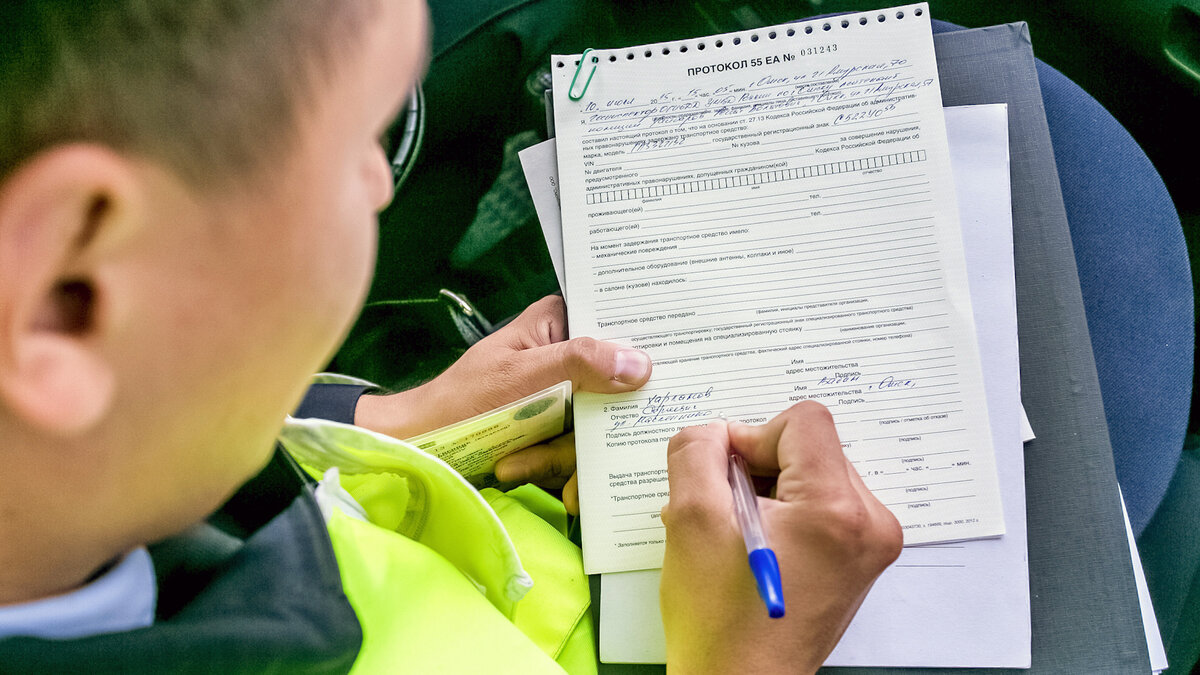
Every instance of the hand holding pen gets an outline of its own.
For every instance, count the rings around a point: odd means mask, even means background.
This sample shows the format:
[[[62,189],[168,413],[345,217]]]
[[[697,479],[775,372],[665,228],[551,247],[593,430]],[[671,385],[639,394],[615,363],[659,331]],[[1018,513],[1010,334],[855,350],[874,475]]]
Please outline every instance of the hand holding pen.
[[[747,551],[750,569],[755,579],[759,594],[765,604],[770,618],[782,618],[785,613],[781,577],[776,555],[767,542],[762,526],[757,501],[744,460],[738,454],[730,454],[728,460],[728,478],[733,498],[733,506]]]
[[[669,502],[662,512],[666,533],[666,551],[659,594],[670,666],[684,672],[803,672],[817,669],[837,642],[878,574],[898,556],[903,536],[893,515],[865,488],[854,467],[846,460],[829,412],[817,403],[804,401],[760,426],[721,421],[682,430],[668,445]],[[742,525],[738,517],[753,519],[748,504],[757,503],[761,512],[761,534],[770,533],[770,548],[778,558],[780,610],[784,594],[790,603],[784,618],[769,618],[774,593],[768,580],[761,600],[747,566],[747,550],[767,551],[752,522]],[[731,454],[743,458],[756,475],[778,474],[773,498],[755,498],[744,473],[731,472]],[[733,484],[743,481],[741,496],[735,498]]]

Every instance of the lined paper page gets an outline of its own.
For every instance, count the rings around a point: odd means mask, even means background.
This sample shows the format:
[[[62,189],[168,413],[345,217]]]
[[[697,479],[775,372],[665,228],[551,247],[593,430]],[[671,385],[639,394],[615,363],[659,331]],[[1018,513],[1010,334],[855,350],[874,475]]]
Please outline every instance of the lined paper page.
[[[844,449],[868,485],[901,521],[908,544],[994,536],[1004,532],[927,11],[923,4],[679,42],[595,52],[597,71],[580,101],[567,99],[577,55],[552,58],[570,331],[645,349],[655,360],[654,376],[642,390],[624,395],[575,394],[575,419],[585,564],[589,574],[661,567],[663,535],[658,513],[667,498],[665,447],[678,429],[719,416],[761,423],[800,399],[817,399],[833,411]],[[589,74],[586,62],[575,91]]]

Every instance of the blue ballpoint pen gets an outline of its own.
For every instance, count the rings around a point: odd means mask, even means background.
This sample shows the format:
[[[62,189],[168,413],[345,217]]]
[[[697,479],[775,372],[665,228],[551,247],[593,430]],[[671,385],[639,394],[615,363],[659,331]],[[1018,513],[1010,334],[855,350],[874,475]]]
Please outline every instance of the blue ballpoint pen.
[[[745,462],[739,455],[730,453],[728,463],[728,480],[732,491],[734,508],[748,553],[749,564],[757,584],[758,591],[764,602],[771,618],[781,618],[785,612],[780,572],[776,556],[769,547],[762,528],[756,495],[752,487]]]

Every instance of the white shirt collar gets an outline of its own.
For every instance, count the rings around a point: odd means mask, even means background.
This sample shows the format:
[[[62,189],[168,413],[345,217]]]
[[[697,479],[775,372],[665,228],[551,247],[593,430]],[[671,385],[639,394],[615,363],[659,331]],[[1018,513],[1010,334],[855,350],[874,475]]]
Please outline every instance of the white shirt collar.
[[[85,586],[61,595],[9,606],[0,606],[0,637],[29,636],[53,639],[71,639],[106,633],[121,632],[149,626],[153,623],[157,597],[157,588],[153,564],[147,550],[142,546],[129,553],[115,566]]]

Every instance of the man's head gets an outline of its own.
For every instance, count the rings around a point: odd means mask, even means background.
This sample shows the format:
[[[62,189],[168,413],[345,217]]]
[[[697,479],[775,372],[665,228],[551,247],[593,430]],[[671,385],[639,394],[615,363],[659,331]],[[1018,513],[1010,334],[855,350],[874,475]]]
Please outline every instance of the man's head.
[[[39,150],[79,139],[160,161],[194,184],[210,185],[242,177],[249,169],[266,168],[294,139],[298,105],[319,93],[321,82],[330,76],[337,54],[359,43],[359,32],[374,11],[374,2],[207,0],[174,3],[149,0],[83,3],[66,0],[14,0],[0,6],[5,49],[0,52],[0,138],[0,175],[6,175]]]
[[[0,571],[0,604],[64,589],[122,550],[184,528],[214,508],[267,460],[280,422],[302,394],[307,374],[320,367],[343,336],[369,281],[374,252],[375,213],[390,199],[390,171],[377,142],[421,71],[425,49],[425,7],[414,0],[128,0],[104,3],[31,0],[3,3],[6,52],[0,58],[0,403],[0,458],[6,486],[0,498]]]

